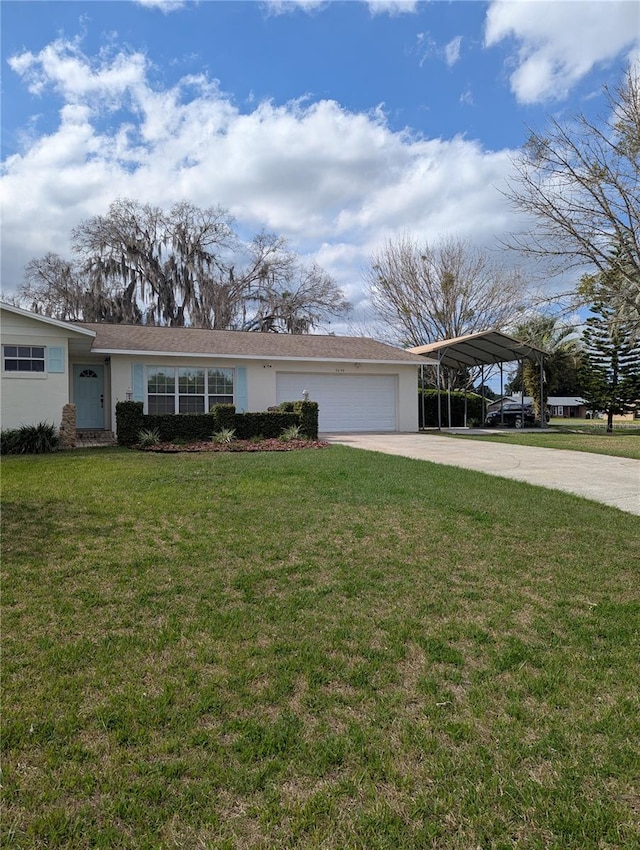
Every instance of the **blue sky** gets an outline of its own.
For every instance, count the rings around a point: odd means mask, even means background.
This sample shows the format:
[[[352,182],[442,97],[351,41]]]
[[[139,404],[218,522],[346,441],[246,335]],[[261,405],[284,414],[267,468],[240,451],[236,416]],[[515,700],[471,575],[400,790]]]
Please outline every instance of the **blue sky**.
[[[638,59],[640,16],[638,3],[538,0],[479,2],[183,2],[54,2],[2,2],[2,287],[11,293],[20,281],[25,262],[50,250],[68,255],[70,230],[85,218],[103,212],[116,197],[133,197],[166,207],[184,197],[201,206],[220,204],[230,210],[247,237],[263,228],[287,236],[292,247],[330,271],[357,307],[356,319],[365,317],[367,301],[362,279],[369,257],[390,238],[408,233],[423,241],[455,235],[492,250],[520,223],[500,193],[511,173],[511,157],[527,137],[527,126],[541,130],[548,114],[568,121],[573,112],[603,113],[602,85],[617,83],[628,63]]]

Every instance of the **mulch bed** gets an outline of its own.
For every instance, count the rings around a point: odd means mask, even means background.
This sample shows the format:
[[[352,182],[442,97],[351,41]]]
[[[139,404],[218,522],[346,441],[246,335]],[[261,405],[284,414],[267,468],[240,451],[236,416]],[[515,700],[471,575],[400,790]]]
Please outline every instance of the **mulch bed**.
[[[284,442],[276,438],[258,441],[244,440],[235,440],[229,443],[215,443],[208,441],[196,442],[182,445],[169,443],[159,443],[153,446],[135,447],[142,451],[160,453],[199,452],[253,452],[276,451],[293,451],[303,449],[315,449],[328,447],[330,443],[318,440],[292,440]]]

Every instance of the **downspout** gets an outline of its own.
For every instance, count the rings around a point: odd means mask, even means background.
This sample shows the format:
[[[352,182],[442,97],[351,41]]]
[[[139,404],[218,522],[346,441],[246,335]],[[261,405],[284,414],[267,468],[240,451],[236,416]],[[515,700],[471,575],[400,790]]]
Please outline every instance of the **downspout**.
[[[481,366],[481,376],[482,398],[481,406],[482,416],[482,420],[481,425],[484,426],[486,417],[485,396],[484,368],[484,363]]]

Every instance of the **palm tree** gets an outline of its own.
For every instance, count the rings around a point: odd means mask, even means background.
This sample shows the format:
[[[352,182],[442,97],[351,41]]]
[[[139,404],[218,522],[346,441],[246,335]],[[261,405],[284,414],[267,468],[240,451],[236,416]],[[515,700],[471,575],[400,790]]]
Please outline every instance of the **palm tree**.
[[[573,326],[561,323],[556,316],[538,315],[519,325],[514,331],[514,337],[541,349],[546,353],[544,365],[543,408],[544,408],[549,394],[567,394],[579,392],[578,368],[580,363],[581,347],[579,339]],[[523,382],[526,394],[532,397],[537,420],[541,418],[540,401],[540,372],[538,364],[527,358],[519,368],[516,376],[510,385],[511,389],[521,389]]]

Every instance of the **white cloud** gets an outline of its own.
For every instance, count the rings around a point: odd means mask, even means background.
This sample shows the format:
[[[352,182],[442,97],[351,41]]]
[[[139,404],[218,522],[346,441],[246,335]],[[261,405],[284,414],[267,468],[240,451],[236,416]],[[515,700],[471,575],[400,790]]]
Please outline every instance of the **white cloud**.
[[[158,9],[165,14],[180,10],[186,6],[186,0],[135,0],[135,2],[144,7]]]
[[[511,37],[519,44],[513,60],[517,67],[510,77],[511,89],[521,103],[532,103],[565,98],[572,87],[596,65],[611,61],[640,43],[639,17],[637,3],[623,0],[582,0],[578,3],[565,0],[493,0],[487,12],[485,31],[485,46],[491,47]]]
[[[390,130],[381,108],[365,113],[350,112],[334,101],[260,102],[244,113],[205,76],[184,77],[172,88],[157,90],[149,82],[149,65],[142,54],[122,52],[92,59],[82,54],[78,45],[57,41],[36,56],[26,53],[12,58],[11,67],[30,87],[35,79],[42,91],[54,90],[62,102],[57,126],[46,135],[29,134],[22,150],[5,160],[0,188],[3,196],[3,282],[9,292],[19,284],[25,262],[49,250],[68,255],[70,231],[86,217],[104,212],[117,197],[129,197],[164,206],[185,198],[203,207],[220,203],[234,214],[241,229],[249,235],[263,227],[286,236],[296,250],[326,266],[357,303],[361,298],[361,269],[386,238],[407,232],[421,239],[435,239],[448,233],[458,233],[487,246],[513,226],[513,215],[497,190],[510,171],[508,152],[488,153],[477,143],[463,139],[429,140]]]
[[[92,63],[81,51],[80,42],[59,39],[46,46],[37,54],[27,52],[10,57],[7,63],[26,83],[30,92],[37,95],[43,94],[46,89],[52,89],[68,100],[78,100],[96,93],[105,104],[111,98],[119,100],[126,91],[143,83],[147,60],[140,53],[108,55],[104,54]]]
[[[329,5],[330,0],[263,0],[263,5],[269,15],[280,15],[290,13],[300,10],[310,13],[315,13],[324,9]],[[364,0],[372,15],[385,14],[394,17],[404,14],[414,14],[417,10],[418,4],[417,0]],[[149,3],[155,0],[148,0]]]
[[[308,13],[315,13],[325,8],[328,4],[328,0],[263,0],[263,7],[269,15],[280,15],[292,13],[301,10]]]
[[[367,4],[372,15],[381,14],[387,14],[393,17],[403,14],[412,14],[417,12],[418,3],[414,0],[367,0]]]
[[[451,67],[459,60],[460,56],[462,37],[458,36],[445,45],[444,52],[446,64]]]

